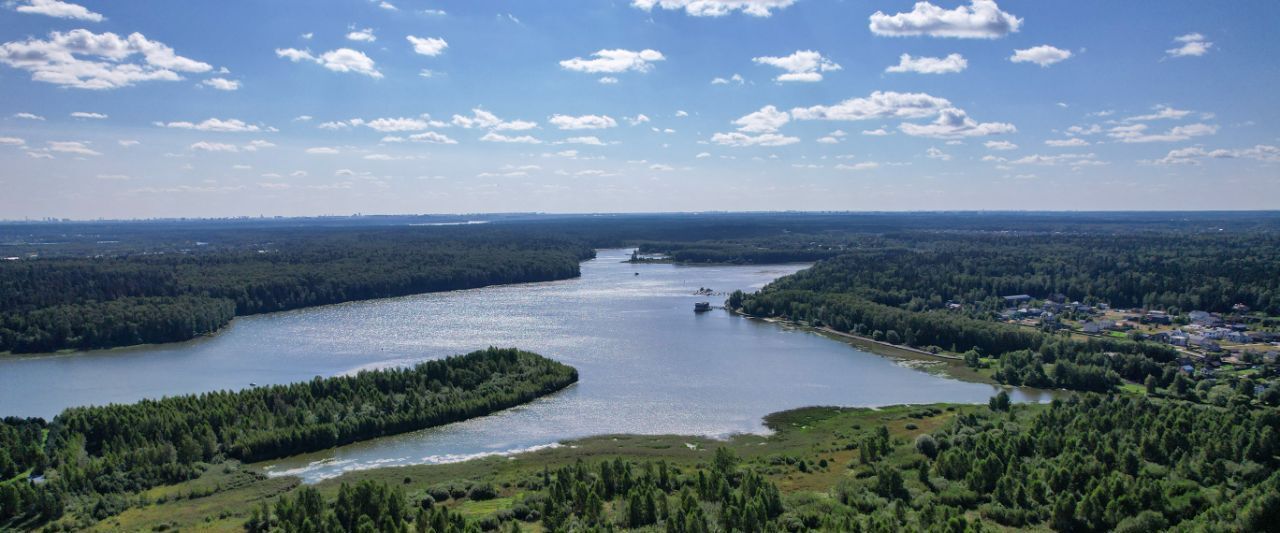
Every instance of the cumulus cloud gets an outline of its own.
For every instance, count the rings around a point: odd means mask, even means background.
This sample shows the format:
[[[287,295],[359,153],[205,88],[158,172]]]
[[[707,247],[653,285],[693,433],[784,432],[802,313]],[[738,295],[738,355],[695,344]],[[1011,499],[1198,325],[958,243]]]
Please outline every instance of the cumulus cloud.
[[[224,78],[211,78],[209,79],[203,80],[201,84],[222,91],[233,91],[238,90],[241,86],[241,82],[237,80],[231,80]]]
[[[490,131],[480,138],[481,141],[489,142],[508,143],[541,144],[541,140],[528,135],[514,136],[509,136]]]
[[[917,2],[912,11],[890,15],[878,11],[870,16],[870,29],[874,34],[884,36],[922,36],[964,38],[998,38],[1019,30],[1022,19],[1001,10],[994,0],[974,0],[967,6],[962,5],[950,10],[944,9],[926,1]]]
[[[124,38],[112,33],[96,34],[83,28],[67,32],[51,32],[46,40],[31,38],[24,41],[7,42],[0,46],[0,62],[11,67],[31,72],[32,80],[75,88],[100,90],[127,87],[143,81],[176,81],[184,79],[179,73],[202,73],[212,70],[212,65],[177,55],[172,48],[135,32]]]
[[[1182,165],[1199,164],[1201,159],[1223,159],[1246,158],[1267,162],[1280,162],[1280,147],[1269,145],[1263,145],[1259,144],[1249,148],[1239,149],[1222,149],[1208,150],[1198,146],[1172,150],[1163,158],[1152,161],[1143,161],[1147,163],[1169,165]]]
[[[1078,167],[1087,166],[1099,166],[1107,164],[1096,159],[1096,155],[1092,153],[1066,153],[1068,154],[1048,155],[1032,154],[1008,163],[1015,165],[1064,166]]]
[[[631,126],[635,126],[644,123],[650,122],[650,118],[643,114],[638,114],[633,117],[623,117]]]
[[[860,133],[865,136],[887,136],[893,133],[883,128],[878,128],[873,130],[864,130]]]
[[[774,79],[779,82],[814,82],[823,80],[823,72],[842,70],[841,66],[813,50],[799,50],[788,56],[778,57],[763,56],[753,58],[753,62],[776,67],[786,71]]]
[[[721,85],[733,83],[740,85],[744,84],[745,82],[744,78],[739,74],[736,73],[728,78],[718,77],[712,79],[711,84],[716,85]]]
[[[53,17],[98,22],[105,20],[104,16],[80,5],[56,0],[30,0],[15,6],[15,10],[22,13],[43,15]]]
[[[1200,123],[1195,123],[1174,127],[1162,133],[1148,133],[1148,124],[1132,124],[1113,127],[1108,132],[1108,136],[1122,143],[1173,142],[1188,140],[1194,137],[1212,135],[1217,132],[1219,126]]]
[[[488,111],[478,108],[473,108],[471,116],[453,115],[451,123],[456,126],[469,129],[473,128],[488,129],[499,131],[518,131],[532,129],[537,127],[537,123],[523,120],[505,121]]]
[[[602,129],[617,127],[617,123],[614,119],[606,115],[591,115],[573,116],[556,114],[549,118],[548,122],[563,130]]]
[[[1190,33],[1175,38],[1173,42],[1178,43],[1174,48],[1166,50],[1168,57],[1196,57],[1205,55],[1214,44],[1206,40],[1205,36],[1199,33]]]
[[[936,159],[944,161],[948,161],[951,159],[951,155],[946,153],[939,149],[935,147],[930,147],[926,152],[925,156],[931,159]]]
[[[102,113],[90,112],[73,112],[69,115],[74,118],[87,119],[100,120],[107,119],[108,115]]]
[[[1184,118],[1192,113],[1191,111],[1178,109],[1165,105],[1158,105],[1154,107],[1154,112],[1147,114],[1134,116],[1123,119],[1124,122],[1136,122],[1160,120],[1168,119],[1169,120],[1176,120]]]
[[[634,51],[622,49],[602,49],[592,54],[592,59],[577,57],[559,62],[560,66],[567,70],[589,73],[620,73],[628,71],[645,72],[652,70],[654,62],[665,60],[664,55],[655,50],[649,49]]]
[[[18,112],[11,116],[14,118],[28,120],[43,121],[46,119],[42,116],[27,112]]]
[[[993,140],[991,141],[987,141],[983,144],[987,149],[1004,151],[1018,149],[1017,145],[1009,141],[1003,140]]]
[[[768,105],[755,112],[751,113],[732,122],[737,126],[739,131],[750,133],[764,133],[775,132],[790,121],[790,117],[787,112],[778,110],[774,105]]]
[[[759,17],[769,17],[774,9],[782,9],[794,4],[796,0],[633,0],[632,5],[646,11],[651,11],[655,6],[667,10],[684,10],[688,15],[700,17],[708,16],[713,17],[723,16],[739,10],[748,15]]]
[[[1070,138],[1068,139],[1050,139],[1043,142],[1048,146],[1055,147],[1077,147],[1090,146],[1089,142],[1079,138]]]
[[[710,140],[714,143],[727,146],[741,147],[758,146],[783,146],[797,143],[801,140],[797,137],[787,136],[776,133],[765,133],[757,135],[751,135],[747,133],[739,132],[730,132],[726,133],[715,133]]]
[[[1064,50],[1048,45],[1041,45],[1026,49],[1016,50],[1009,60],[1015,63],[1022,63],[1027,62],[1034,63],[1043,68],[1062,61],[1072,57],[1072,53],[1068,50]]]
[[[888,118],[921,118],[935,115],[941,111],[952,107],[950,102],[944,98],[935,97],[925,93],[903,93],[875,91],[869,97],[847,99],[835,105],[829,106],[818,105],[805,108],[796,108],[791,110],[791,117],[798,120],[829,120],[852,121]]]
[[[334,147],[313,147],[305,150],[305,153],[315,155],[335,155],[340,153],[340,150]]]
[[[899,129],[907,135],[949,139],[1010,133],[1016,132],[1016,127],[1008,123],[979,123],[971,118],[962,110],[954,108],[941,110],[933,123],[924,125],[909,123],[900,124]]]
[[[179,129],[185,129],[203,131],[237,133],[252,132],[256,132],[264,130],[259,126],[254,124],[250,124],[238,119],[227,119],[209,118],[202,122],[196,123],[187,121],[167,122],[154,122],[156,126]]]
[[[345,36],[348,40],[360,42],[372,42],[376,41],[376,37],[374,34],[374,30],[370,28],[365,28],[363,29],[354,29]]]
[[[217,152],[239,152],[239,147],[233,144],[224,143],[200,141],[190,145],[189,149],[194,151]]]
[[[415,53],[426,56],[434,57],[442,54],[448,46],[447,42],[443,39],[439,38],[423,38],[410,35],[405,38],[413,45]]]
[[[21,138],[13,137],[0,137],[0,146],[25,146],[25,140]]]
[[[430,131],[410,135],[409,139],[414,142],[420,142],[436,144],[457,144],[457,141],[443,134],[431,131]]]
[[[834,166],[835,169],[844,170],[868,170],[878,168],[880,164],[876,162],[871,161],[867,162],[861,162],[850,165],[850,164],[841,163]]]
[[[566,138],[562,143],[569,144],[577,144],[599,146],[604,146],[605,143],[595,136],[581,136],[577,137]]]
[[[967,60],[957,53],[953,53],[943,58],[931,57],[912,57],[909,53],[900,55],[900,61],[898,65],[888,67],[884,72],[893,73],[903,73],[910,72],[928,74],[937,74],[961,72],[967,68]]]
[[[383,74],[377,70],[375,62],[364,53],[348,48],[341,48],[329,51],[317,56],[312,55],[310,51],[291,48],[274,50],[278,57],[287,59],[294,62],[306,61],[316,63],[331,71],[344,73],[351,72],[362,74],[377,79],[383,78]]]

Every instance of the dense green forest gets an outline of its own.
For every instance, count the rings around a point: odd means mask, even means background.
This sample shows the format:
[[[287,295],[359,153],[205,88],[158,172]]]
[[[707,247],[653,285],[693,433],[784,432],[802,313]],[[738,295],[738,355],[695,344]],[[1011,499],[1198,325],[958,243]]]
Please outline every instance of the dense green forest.
[[[118,511],[128,503],[125,494],[197,477],[209,463],[228,459],[257,461],[324,449],[361,440],[426,428],[480,416],[527,402],[564,388],[578,380],[575,369],[529,352],[492,348],[464,355],[422,363],[410,368],[379,370],[300,383],[150,400],[133,404],[69,408],[46,425],[41,419],[5,419],[0,426],[0,480],[20,475],[24,478],[0,484],[0,528],[9,520],[40,522],[60,515],[66,502],[73,499],[97,519]],[[26,483],[25,477],[44,475],[43,484]]]
[[[252,231],[227,237],[229,242],[206,251],[193,243],[192,249],[135,253],[106,257],[58,257],[32,260],[0,261],[0,352],[28,353],[70,349],[88,349],[185,340],[218,330],[236,316],[357,300],[477,287],[489,285],[562,279],[579,275],[578,262],[594,255],[590,247],[566,240],[497,231],[444,232],[418,228],[373,228],[365,230],[323,229]]]
[[[878,424],[852,424],[839,411],[817,410],[788,416],[801,417],[816,444],[802,455],[741,455],[724,446],[694,464],[620,458],[522,472],[514,483],[437,486],[408,493],[402,487],[366,479],[353,484],[343,482],[331,502],[315,488],[303,487],[255,510],[245,525],[246,531],[523,531],[592,531],[631,530],[684,532],[731,531],[962,532],[1020,528],[1047,528],[1059,531],[1270,531],[1280,522],[1280,416],[1273,410],[1210,407],[1177,401],[1094,395],[1075,396],[1044,407],[1013,407],[1002,393],[988,407],[964,410],[918,407],[905,420],[948,419],[939,429],[907,439]],[[500,497],[508,502],[490,515],[468,518],[460,511]],[[797,479],[827,480],[823,484],[796,486]],[[851,458],[843,464],[827,460],[842,453]]]

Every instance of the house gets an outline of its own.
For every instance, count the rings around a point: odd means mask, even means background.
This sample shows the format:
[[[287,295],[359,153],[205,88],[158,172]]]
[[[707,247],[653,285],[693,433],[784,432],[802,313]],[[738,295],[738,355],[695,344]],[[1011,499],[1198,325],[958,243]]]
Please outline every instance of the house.
[[[1029,302],[1033,299],[1030,295],[1024,294],[1019,294],[1017,295],[1012,295],[1004,296],[1003,298],[1007,306],[1015,307],[1023,303]]]
[[[1193,323],[1210,327],[1219,325],[1222,323],[1222,319],[1209,312],[1196,310],[1188,313],[1188,319]]]
[[[1201,335],[1191,335],[1188,339],[1188,345],[1199,347],[1207,351],[1214,352],[1222,350],[1218,343],[1214,340]]]
[[[1251,310],[1248,306],[1242,303],[1238,303],[1233,305],[1232,310],[1237,313],[1247,313]]]
[[[1148,324],[1168,325],[1172,323],[1172,319],[1166,313],[1159,311],[1150,311],[1140,319],[1140,322]]]
[[[1226,334],[1225,338],[1229,341],[1243,344],[1252,342],[1252,337],[1244,332],[1232,331]]]
[[[1115,327],[1115,322],[1110,320],[1098,320],[1086,322],[1082,325],[1082,330],[1086,333],[1100,333]]]

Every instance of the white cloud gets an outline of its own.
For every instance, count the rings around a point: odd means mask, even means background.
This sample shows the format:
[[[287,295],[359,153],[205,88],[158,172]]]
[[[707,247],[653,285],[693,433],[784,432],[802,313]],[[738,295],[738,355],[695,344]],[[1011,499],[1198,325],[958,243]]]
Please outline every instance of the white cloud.
[[[89,119],[100,120],[107,119],[108,115],[100,113],[92,112],[73,112],[69,115],[74,118]]]
[[[926,152],[926,157],[932,159],[936,159],[944,161],[948,161],[951,159],[951,155],[946,153],[939,149],[935,147],[930,147]]]
[[[126,139],[122,139],[117,141],[118,145],[126,148],[139,145],[141,143],[136,140]]]
[[[860,133],[865,136],[887,136],[893,133],[883,128],[880,128],[872,130],[864,130]]]
[[[457,141],[443,134],[436,132],[429,131],[427,132],[417,133],[409,136],[410,141],[421,142],[436,144],[457,144]]]
[[[591,115],[573,116],[556,114],[549,118],[548,122],[563,130],[601,129],[617,127],[617,123],[614,119],[606,115]]]
[[[1205,55],[1214,44],[1206,40],[1205,36],[1199,33],[1191,33],[1174,38],[1174,42],[1181,43],[1174,48],[1165,50],[1169,57],[1196,57]]]
[[[340,153],[339,149],[332,147],[313,147],[305,150],[305,153],[315,155],[335,155]]]
[[[96,34],[83,28],[67,32],[50,32],[48,41],[30,38],[25,41],[7,42],[0,46],[0,63],[31,72],[32,80],[75,88],[100,90],[126,87],[142,81],[176,81],[184,79],[178,73],[201,73],[213,70],[211,65],[176,55],[172,48],[135,32],[124,38],[112,33]]]
[[[567,144],[576,144],[600,146],[604,146],[605,143],[595,136],[582,136],[578,137],[574,137],[568,138],[561,142]]]
[[[1166,105],[1156,105],[1153,113],[1124,118],[1123,122],[1134,122],[1160,120],[1164,119],[1175,120],[1184,118],[1192,113],[1190,110],[1182,110],[1173,108]]]
[[[410,35],[405,37],[413,46],[415,53],[426,56],[434,57],[442,54],[448,45],[444,39],[431,37],[423,38]]]
[[[308,51],[291,48],[275,50],[277,56],[295,62],[306,61],[318,64],[332,71],[345,73],[352,72],[366,75],[376,79],[383,78],[382,73],[377,70],[375,62],[364,53],[348,48],[340,48],[326,52],[317,57],[313,55]]]
[[[277,146],[275,144],[268,141],[262,140],[254,140],[249,143],[243,147],[245,151],[254,152],[261,149],[270,148]]]
[[[1148,124],[1134,124],[1114,127],[1108,132],[1108,136],[1124,143],[1169,142],[1183,141],[1195,137],[1212,135],[1217,132],[1219,126],[1200,123],[1176,126],[1163,133],[1148,133]]]
[[[874,34],[884,36],[921,36],[964,38],[998,38],[1019,30],[1022,19],[1001,10],[994,0],[973,0],[969,6],[962,5],[950,10],[944,9],[926,1],[917,2],[911,12],[888,15],[879,11],[870,16],[870,29]]]
[[[201,141],[189,145],[189,150],[212,152],[239,152],[239,147],[233,144]]]
[[[953,53],[943,58],[931,57],[912,57],[909,53],[900,55],[900,64],[886,68],[885,72],[894,73],[900,73],[911,72],[927,74],[937,74],[961,72],[967,68],[967,60],[957,53]]]
[[[984,145],[987,149],[1005,151],[1017,149],[1017,145],[1009,141],[1003,140],[994,140],[990,141],[986,141]]]
[[[347,40],[361,42],[372,42],[376,41],[376,37],[374,34],[374,30],[370,28],[366,28],[353,30],[346,35]]]
[[[931,116],[951,107],[951,103],[946,99],[932,96],[925,93],[903,93],[875,91],[869,97],[849,99],[832,106],[814,106],[806,108],[796,108],[791,111],[791,116],[798,120],[832,120],[851,121],[888,118],[921,118]]]
[[[779,82],[814,82],[823,80],[822,72],[835,71],[841,70],[841,66],[813,50],[799,50],[788,56],[780,57],[754,57],[752,62],[776,67],[787,71],[774,79]]]
[[[1087,126],[1073,125],[1066,130],[1066,134],[1069,136],[1084,136],[1102,133],[1102,127],[1097,124],[1092,124]]]
[[[241,86],[241,82],[237,80],[231,80],[224,78],[211,78],[203,81],[201,84],[218,90],[227,91],[233,91],[238,90]]]
[[[523,120],[505,121],[488,111],[478,108],[472,108],[472,116],[453,115],[451,122],[453,125],[469,129],[474,128],[490,129],[500,131],[518,131],[532,129],[537,127],[537,123]]]
[[[27,112],[18,112],[11,116],[14,118],[28,120],[43,121],[46,119],[42,116]]]
[[[881,165],[876,162],[861,162],[850,165],[842,163],[835,165],[835,168],[841,170],[868,170],[877,168]]]
[[[908,135],[947,139],[966,137],[983,136],[1016,132],[1016,127],[1008,123],[978,123],[969,117],[963,110],[952,108],[942,110],[932,124],[923,125],[904,123],[899,125],[899,129]]]
[[[378,118],[367,121],[361,121],[361,125],[366,126],[376,131],[385,133],[390,132],[419,131],[441,126],[445,125],[437,121],[431,121],[428,117],[420,118],[398,117],[389,117],[387,118]]]
[[[644,123],[650,122],[650,118],[643,114],[638,114],[633,117],[623,117],[630,125],[635,126]]]
[[[1280,162],[1280,147],[1260,144],[1250,148],[1240,149],[1222,149],[1208,150],[1198,146],[1172,150],[1164,157],[1158,160],[1144,162],[1148,163],[1168,165],[1177,164],[1199,164],[1199,160],[1204,158],[1221,159],[1247,158],[1267,162]]]
[[[0,137],[0,146],[25,146],[25,140],[20,138],[14,137]]]
[[[838,144],[843,138],[847,136],[847,133],[842,130],[837,129],[826,136],[817,139],[817,142],[824,144]]]
[[[689,16],[705,17],[703,16],[717,17],[726,15],[738,10],[751,16],[762,17],[769,17],[774,9],[782,9],[794,4],[796,0],[633,0],[631,5],[646,11],[652,10],[655,6],[668,10],[684,10]]]
[[[1027,62],[1034,63],[1043,68],[1062,61],[1072,57],[1072,52],[1064,50],[1048,45],[1041,45],[1026,49],[1016,50],[1009,60],[1015,63],[1020,63]]]
[[[603,76],[596,81],[601,84],[610,85],[619,83],[619,79],[615,77],[611,76]]]
[[[98,22],[105,20],[104,16],[80,5],[56,0],[30,0],[17,6],[15,10],[22,13],[44,15],[52,17]]]
[[[389,2],[385,1],[381,1],[378,6],[379,8],[390,11],[398,11],[398,8],[393,4]]]
[[[711,82],[714,85],[735,83],[741,85],[745,83],[744,78],[740,74],[734,73],[731,77],[727,78],[719,77],[714,78]]]
[[[1067,139],[1053,139],[1045,140],[1044,142],[1047,146],[1056,147],[1077,147],[1090,146],[1089,142],[1079,138],[1071,138]]]
[[[1092,153],[1066,153],[1068,154],[1048,155],[1032,154],[1016,160],[1008,162],[1013,165],[1026,165],[1055,166],[1062,165],[1075,167],[1088,166],[1098,166],[1107,164],[1096,159],[1096,155]]]
[[[738,132],[731,132],[727,133],[715,133],[710,140],[714,143],[727,146],[743,147],[756,146],[783,146],[797,143],[801,140],[796,137],[786,136],[775,133],[765,133],[753,136],[746,133]]]
[[[526,135],[518,136],[509,136],[490,131],[480,138],[481,141],[489,142],[510,143],[541,144],[540,140],[534,137]]]
[[[639,51],[633,51],[622,49],[602,49],[592,54],[593,59],[586,59],[578,57],[558,62],[562,68],[569,70],[588,73],[620,73],[628,71],[645,72],[652,70],[654,62],[661,61],[666,58],[660,52],[650,49],[646,49]]]
[[[100,174],[96,175],[96,179],[111,180],[126,181],[132,179],[132,177],[127,175],[121,174]]]
[[[750,133],[768,133],[775,132],[790,121],[790,117],[787,112],[778,110],[774,105],[768,105],[755,112],[751,113],[732,122],[737,126],[739,131]]]
[[[202,122],[196,123],[186,121],[170,122],[166,123],[162,122],[154,122],[156,126],[179,129],[186,129],[202,131],[237,133],[263,131],[259,125],[250,124],[238,119],[227,119],[209,118]]]
[[[712,156],[713,155],[708,152],[700,152],[694,157],[698,159],[708,158]]]
[[[664,164],[654,164],[649,167],[650,170],[661,171],[670,171],[674,170],[674,167]]]

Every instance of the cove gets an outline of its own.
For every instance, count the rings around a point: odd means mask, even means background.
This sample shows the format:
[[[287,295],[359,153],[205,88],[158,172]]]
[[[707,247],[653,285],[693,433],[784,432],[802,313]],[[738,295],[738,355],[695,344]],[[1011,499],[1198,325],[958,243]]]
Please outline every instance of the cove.
[[[517,346],[577,367],[581,382],[559,393],[491,416],[273,462],[267,473],[298,475],[311,482],[355,469],[448,461],[523,450],[592,435],[623,433],[723,436],[744,432],[764,433],[764,414],[809,405],[878,406],[909,403],[984,403],[997,388],[936,376],[814,333],[732,315],[721,310],[694,314],[693,303],[707,299],[718,305],[725,297],[694,295],[703,286],[717,292],[754,289],[806,265],[704,266],[623,263],[631,250],[611,249],[582,264],[581,278],[553,282],[504,286],[359,302],[238,318],[220,334],[186,343],[0,360],[0,416],[52,416],[69,406],[136,401],[143,398],[298,381],[464,353],[490,346]],[[1047,401],[1048,393],[1015,391],[1015,400]]]

